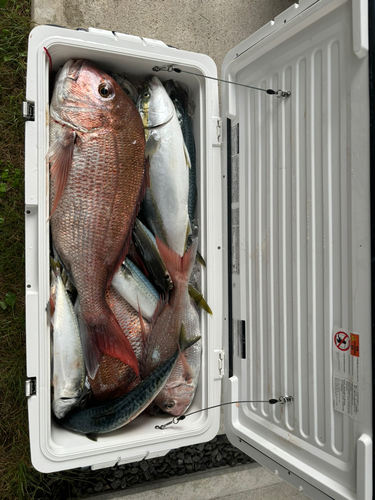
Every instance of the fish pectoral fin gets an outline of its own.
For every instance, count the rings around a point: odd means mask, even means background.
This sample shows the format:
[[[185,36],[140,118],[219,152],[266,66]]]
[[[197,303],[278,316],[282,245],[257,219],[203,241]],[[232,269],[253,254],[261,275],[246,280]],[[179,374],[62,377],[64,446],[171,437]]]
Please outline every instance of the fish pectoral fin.
[[[186,337],[186,333],[185,324],[181,323],[179,339],[178,344],[178,348],[180,353],[184,351],[193,345],[201,339],[201,335],[188,340]]]
[[[50,165],[51,180],[54,181],[56,188],[54,201],[50,216],[52,216],[64,191],[68,178],[71,166],[75,141],[77,135],[75,131],[67,128],[61,136],[51,144],[46,156],[48,162]]]
[[[188,286],[188,292],[190,296],[195,302],[197,306],[212,315],[213,314],[211,309],[204,298],[202,294],[200,294],[190,283]]]
[[[193,377],[193,373],[191,368],[188,362],[184,353],[180,353],[180,358],[183,368],[184,372],[183,376],[187,383],[189,383],[191,382]]]
[[[153,156],[158,150],[160,148],[161,140],[160,136],[156,133],[151,133],[148,138],[146,143],[145,150],[145,157],[151,159]]]
[[[192,168],[191,163],[190,156],[185,143],[184,141],[184,151],[186,163],[186,166],[190,169]]]

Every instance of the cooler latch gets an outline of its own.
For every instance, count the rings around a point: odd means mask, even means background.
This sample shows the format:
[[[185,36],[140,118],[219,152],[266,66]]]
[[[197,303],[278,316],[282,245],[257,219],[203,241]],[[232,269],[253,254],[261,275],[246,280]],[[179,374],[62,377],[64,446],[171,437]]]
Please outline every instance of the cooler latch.
[[[25,393],[26,397],[30,397],[31,396],[36,395],[36,377],[31,377],[25,381]]]
[[[35,103],[33,102],[27,101],[23,101],[22,106],[22,110],[23,118],[27,121],[35,121]]]

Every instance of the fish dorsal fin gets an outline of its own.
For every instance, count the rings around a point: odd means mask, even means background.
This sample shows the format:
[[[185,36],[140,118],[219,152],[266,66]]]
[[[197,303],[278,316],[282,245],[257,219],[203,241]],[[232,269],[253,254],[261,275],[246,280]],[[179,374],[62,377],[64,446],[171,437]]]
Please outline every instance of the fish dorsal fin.
[[[63,133],[51,145],[47,154],[47,161],[50,165],[51,180],[55,183],[55,196],[53,206],[50,215],[51,218],[56,209],[60,199],[64,191],[68,178],[72,162],[73,153],[76,136],[76,132],[70,129],[66,128]]]

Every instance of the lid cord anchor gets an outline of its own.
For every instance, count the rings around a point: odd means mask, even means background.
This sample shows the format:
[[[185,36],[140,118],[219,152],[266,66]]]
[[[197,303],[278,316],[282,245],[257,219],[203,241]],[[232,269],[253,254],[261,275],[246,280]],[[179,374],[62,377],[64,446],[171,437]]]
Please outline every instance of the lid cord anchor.
[[[227,402],[219,404],[205,408],[177,417],[175,417],[170,421],[164,424],[155,426],[155,430],[156,429],[164,430],[168,426],[172,424],[177,424],[184,419],[189,416],[203,411],[219,407],[232,404],[236,404],[238,406],[245,403],[267,403],[273,405],[278,403],[281,404],[289,403],[294,401],[294,398],[291,396],[280,396],[278,400],[274,398],[267,400],[253,400],[237,401]]]
[[[231,84],[243,87],[261,91],[265,92],[270,95],[274,95],[278,98],[286,98],[291,95],[291,91],[285,91],[280,89],[276,91],[272,89],[268,89],[260,88],[231,81],[221,79],[191,72],[184,70],[173,65],[166,65],[164,66],[155,66],[151,69],[155,72],[163,71],[180,73],[184,73],[213,80]]]

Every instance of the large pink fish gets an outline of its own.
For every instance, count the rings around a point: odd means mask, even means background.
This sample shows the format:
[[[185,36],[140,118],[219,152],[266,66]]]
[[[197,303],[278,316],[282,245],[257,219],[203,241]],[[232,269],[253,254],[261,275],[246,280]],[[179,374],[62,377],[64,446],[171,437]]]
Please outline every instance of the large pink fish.
[[[78,291],[81,311],[79,318],[83,348],[88,375],[94,377],[103,354],[108,354],[131,366],[138,376],[139,368],[135,354],[106,301],[105,294],[115,272],[127,253],[131,236],[131,230],[147,185],[147,167],[144,156],[145,142],[142,121],[134,104],[113,79],[86,60],[69,60],[57,76],[50,111],[50,148],[48,156],[51,167],[51,223],[53,243],[59,256]]]

